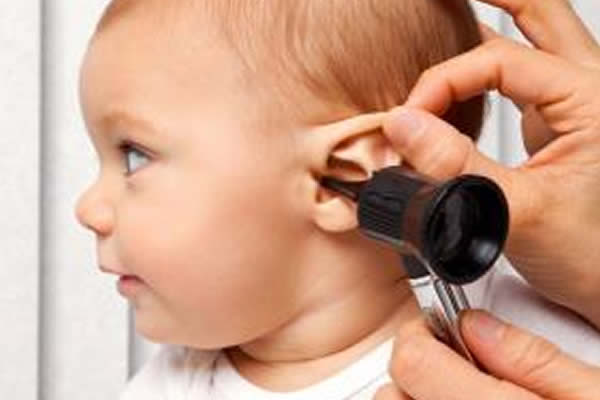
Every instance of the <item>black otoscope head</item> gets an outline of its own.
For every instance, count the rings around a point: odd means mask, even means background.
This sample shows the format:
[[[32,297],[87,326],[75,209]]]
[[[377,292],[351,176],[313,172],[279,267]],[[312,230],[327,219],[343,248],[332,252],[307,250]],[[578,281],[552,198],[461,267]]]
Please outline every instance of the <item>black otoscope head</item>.
[[[360,228],[366,235],[393,245],[401,250],[405,249],[406,244],[424,258],[436,275],[449,283],[460,285],[473,282],[485,274],[493,265],[501,253],[508,234],[509,214],[507,201],[501,189],[492,181],[482,176],[464,175],[443,183],[437,183],[426,177],[402,167],[390,167],[375,173],[371,180],[357,183],[342,182],[331,178],[323,178],[323,186],[344,194],[358,202],[358,218]],[[424,266],[407,253],[405,259],[406,270],[412,279],[429,274]]]

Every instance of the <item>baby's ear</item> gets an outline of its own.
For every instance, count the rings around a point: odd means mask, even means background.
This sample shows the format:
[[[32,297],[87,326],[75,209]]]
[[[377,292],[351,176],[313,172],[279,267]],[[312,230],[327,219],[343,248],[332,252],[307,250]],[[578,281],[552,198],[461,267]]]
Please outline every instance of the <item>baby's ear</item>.
[[[362,181],[370,178],[375,171],[386,167],[400,164],[401,159],[388,140],[383,134],[381,122],[385,112],[376,114],[365,114],[329,125],[321,126],[316,134],[323,135],[315,139],[322,145],[317,150],[320,154],[318,165],[314,165],[314,175],[317,179],[326,176],[332,177],[344,181]],[[358,225],[356,214],[356,205],[353,201],[338,193],[325,188],[316,181],[313,214],[314,222],[323,230],[333,232],[342,232],[356,229]]]

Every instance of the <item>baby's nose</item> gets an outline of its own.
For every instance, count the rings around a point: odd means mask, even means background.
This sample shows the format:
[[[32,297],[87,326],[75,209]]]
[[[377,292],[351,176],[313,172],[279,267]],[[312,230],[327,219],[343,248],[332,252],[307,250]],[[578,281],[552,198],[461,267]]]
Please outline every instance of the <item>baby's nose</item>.
[[[78,199],[75,209],[76,218],[82,226],[93,231],[100,236],[107,236],[111,233],[113,225],[113,210],[106,200],[103,200],[93,188],[91,188]]]

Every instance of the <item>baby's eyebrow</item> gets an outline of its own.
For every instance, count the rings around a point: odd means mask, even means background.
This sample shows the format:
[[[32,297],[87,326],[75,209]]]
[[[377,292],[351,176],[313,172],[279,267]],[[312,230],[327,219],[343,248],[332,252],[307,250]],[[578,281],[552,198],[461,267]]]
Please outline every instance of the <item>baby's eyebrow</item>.
[[[99,120],[98,125],[102,132],[112,132],[119,129],[129,130],[130,129],[137,131],[143,131],[148,133],[153,136],[157,136],[160,131],[156,125],[143,117],[135,115],[123,110],[113,110],[103,115]]]

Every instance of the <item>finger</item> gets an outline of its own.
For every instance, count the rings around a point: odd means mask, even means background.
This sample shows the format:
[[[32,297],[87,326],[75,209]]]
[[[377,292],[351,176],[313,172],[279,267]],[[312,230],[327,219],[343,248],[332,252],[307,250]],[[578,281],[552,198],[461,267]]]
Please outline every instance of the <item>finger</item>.
[[[599,63],[598,45],[592,35],[575,12],[568,0],[479,0],[501,8],[511,14],[516,24],[526,37],[537,47],[541,49],[577,62],[586,63]]]
[[[564,400],[600,398],[600,391],[598,383],[600,379],[600,374],[597,370],[562,353],[556,346],[545,340],[503,322],[483,311],[472,311],[464,314],[461,319],[461,325],[463,333],[469,347],[480,362],[493,374],[498,378],[505,379],[545,397]]]
[[[519,104],[550,105],[562,102],[573,97],[573,93],[581,79],[581,71],[566,61],[555,56],[518,44],[514,41],[503,39],[494,39],[470,51],[430,68],[422,75],[413,89],[405,105],[425,109],[439,115],[443,115],[453,103],[467,100],[488,90],[496,89],[502,94]]]
[[[443,120],[425,111],[406,107],[397,107],[390,112],[383,124],[384,133],[393,147],[409,165],[419,172],[438,180],[446,180],[462,174],[473,174],[486,176],[498,183],[510,201],[510,230],[518,229],[529,220],[536,217],[538,212],[536,208],[545,203],[539,198],[541,191],[535,190],[537,183],[526,174],[504,167],[477,150],[473,141],[468,137],[460,133],[452,126]]]
[[[391,362],[390,371],[393,380],[401,390],[417,400],[479,400],[484,399],[507,400],[542,400],[539,396],[524,389],[482,373],[452,350],[429,335],[417,333],[413,330],[403,331],[397,336]]]
[[[477,152],[473,141],[467,136],[462,134],[445,121],[422,110],[400,106],[392,110],[383,124],[383,129],[394,148],[402,157],[406,161],[419,172],[437,179],[442,180],[454,177],[460,174],[481,172],[494,175],[503,175],[503,168],[481,153]]]
[[[393,383],[390,383],[378,389],[374,396],[373,400],[412,400],[408,395],[401,393]]]
[[[479,29],[482,37],[482,41],[485,43],[495,39],[512,40],[503,36],[498,33],[490,26],[483,22],[479,22]],[[521,112],[527,106],[513,101],[513,103]]]

